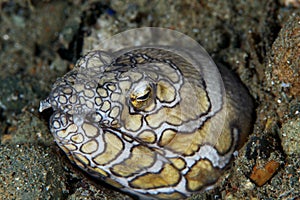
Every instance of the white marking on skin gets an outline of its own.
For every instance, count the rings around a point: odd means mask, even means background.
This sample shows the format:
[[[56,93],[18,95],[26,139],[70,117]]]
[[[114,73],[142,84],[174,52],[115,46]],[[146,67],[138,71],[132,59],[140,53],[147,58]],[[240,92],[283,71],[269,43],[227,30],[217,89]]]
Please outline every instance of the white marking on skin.
[[[222,129],[228,127],[227,122],[231,123],[237,114],[242,123],[247,123],[247,119],[242,112],[237,111],[241,106],[238,102],[239,98],[233,92],[235,88],[234,84],[228,86],[233,101],[226,101],[226,95],[222,79],[215,64],[203,49],[196,42],[185,36],[180,34],[173,38],[175,32],[165,30],[158,32],[160,37],[150,34],[150,42],[142,40],[139,47],[131,43],[123,49],[122,43],[116,42],[122,46],[117,48],[109,42],[109,49],[95,50],[84,57],[77,63],[72,71],[56,82],[49,97],[40,103],[40,111],[52,107],[55,112],[51,119],[51,130],[57,143],[67,154],[72,161],[74,154],[82,156],[89,162],[89,166],[79,166],[84,170],[101,179],[101,172],[87,170],[91,167],[96,167],[105,171],[109,177],[124,186],[122,190],[139,196],[143,199],[154,199],[150,195],[162,194],[166,195],[177,192],[183,193],[188,196],[193,192],[187,191],[191,184],[200,190],[210,187],[211,183],[204,178],[203,183],[191,180],[189,172],[197,174],[201,168],[191,168],[200,160],[205,159],[209,161],[214,168],[224,169],[229,163],[232,157],[237,154],[236,150],[239,137],[238,129],[233,127],[231,138],[225,142],[233,142],[225,154],[219,154],[215,144],[210,145],[205,142],[220,142],[219,134],[223,133]],[[115,164],[127,166],[126,159],[132,157],[132,149],[137,145],[153,150],[156,154],[153,165],[140,169],[129,177],[116,176],[111,170]],[[136,189],[131,187],[130,181],[147,174],[159,173],[167,163],[178,167],[173,175],[180,174],[180,179],[168,185],[153,189]],[[174,149],[159,146],[158,140],[166,129],[172,129],[176,132],[193,133],[203,126],[204,128],[201,136],[195,134],[194,140],[201,137],[202,144],[189,143],[182,146],[180,140],[178,146],[174,145]],[[107,160],[98,161],[99,166],[93,161],[94,157],[104,152],[106,146],[105,141],[105,136],[108,132],[118,137],[123,142],[119,153],[113,160],[102,166]],[[136,137],[145,130],[150,130],[154,132],[157,140],[149,145]],[[198,98],[208,98],[210,105],[209,110],[204,114],[197,103]],[[134,108],[128,99],[132,89],[141,98]],[[133,88],[142,84],[141,80],[147,81],[151,79],[151,95],[145,95],[146,87]],[[91,139],[97,141],[97,146],[84,146],[87,153],[80,151],[81,146]],[[142,123],[137,131],[127,130],[123,119],[130,119],[129,129]],[[158,112],[161,108],[166,113],[157,115],[153,115],[152,122],[146,123],[146,117]],[[192,155],[185,157],[183,146],[194,151]],[[172,162],[176,158],[181,159],[185,162],[185,166],[181,168],[178,162]],[[209,164],[205,176],[215,176]],[[206,90],[204,97],[201,91],[197,97],[195,93],[199,87]],[[132,38],[138,43],[138,38],[143,38],[144,34],[139,34]],[[139,187],[145,187],[144,183],[134,183]],[[142,120],[131,117],[134,115],[140,115]],[[162,39],[166,32],[171,33],[167,38]],[[234,110],[226,113],[226,107]],[[175,112],[168,108],[176,106]],[[239,93],[240,99],[247,96]],[[159,88],[154,84],[163,83]],[[125,35],[118,38],[124,41]],[[172,92],[165,93],[172,87]],[[144,104],[144,99],[150,100]],[[148,35],[151,30],[146,29]],[[82,133],[82,138],[77,135]],[[170,178],[168,173],[165,178]],[[74,142],[69,141],[73,137]],[[165,172],[160,175],[165,176]],[[66,150],[69,146],[70,151]],[[109,149],[106,153],[110,153]]]
[[[74,123],[79,127],[82,125],[85,119],[85,115],[79,114],[74,114],[73,117]]]

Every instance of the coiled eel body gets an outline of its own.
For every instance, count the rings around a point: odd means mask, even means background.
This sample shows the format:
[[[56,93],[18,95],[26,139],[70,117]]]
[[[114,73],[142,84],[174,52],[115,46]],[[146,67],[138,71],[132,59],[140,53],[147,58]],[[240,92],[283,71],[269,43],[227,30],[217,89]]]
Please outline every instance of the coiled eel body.
[[[40,111],[52,107],[54,112],[50,120],[50,129],[58,145],[67,155],[69,159],[89,174],[121,190],[138,196],[142,199],[182,199],[194,193],[211,187],[218,179],[231,162],[234,152],[244,143],[251,128],[253,108],[253,102],[248,92],[239,81],[224,66],[218,69],[212,60],[202,47],[189,37],[172,30],[156,28],[142,28],[124,32],[102,43],[99,49],[90,52],[79,60],[73,70],[56,81],[48,98],[41,102]]]

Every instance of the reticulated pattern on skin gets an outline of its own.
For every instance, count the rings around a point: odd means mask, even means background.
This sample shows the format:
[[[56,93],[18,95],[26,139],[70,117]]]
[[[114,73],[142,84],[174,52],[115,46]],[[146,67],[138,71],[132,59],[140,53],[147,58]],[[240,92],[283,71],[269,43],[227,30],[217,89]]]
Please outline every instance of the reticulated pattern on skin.
[[[177,199],[186,197],[195,192],[200,191],[213,185],[231,161],[233,152],[240,146],[239,141],[247,132],[248,125],[234,126],[236,121],[248,124],[251,120],[246,116],[240,115],[239,110],[242,106],[232,98],[249,98],[246,93],[239,96],[229,96],[224,89],[222,80],[215,65],[202,48],[197,46],[191,39],[181,34],[174,34],[187,42],[192,43],[190,47],[173,41],[166,45],[154,42],[154,44],[126,46],[124,48],[92,51],[78,61],[74,69],[56,82],[48,99],[42,102],[40,110],[52,106],[55,111],[50,120],[50,129],[54,136],[57,143],[66,153],[70,159],[81,168],[91,174],[124,191],[149,199]],[[233,80],[233,84],[225,85],[225,87],[239,87],[238,83]],[[254,106],[249,101],[249,110]],[[160,33],[160,28],[153,31]],[[167,32],[172,35],[172,31]]]
[[[126,155],[120,153],[121,151],[126,152],[122,149],[119,149],[119,152],[114,156],[120,158],[120,161],[117,159],[116,163],[120,162],[119,166],[123,166],[122,165],[122,161],[125,162],[124,159],[125,158],[129,159],[132,154],[127,154],[127,156],[124,156]],[[200,158],[194,159],[192,158],[188,160],[192,160],[192,161],[187,162],[187,166],[184,168],[187,169],[193,165],[195,161],[196,160]],[[91,160],[90,161],[96,158],[97,156],[96,157],[97,153],[99,156],[101,153],[101,151],[99,151],[95,153],[96,155],[94,156],[89,156],[91,155],[86,156],[87,160]],[[128,177],[131,177],[132,180],[136,179],[140,176],[135,175],[133,176],[129,174],[129,175],[123,177],[128,179]],[[109,93],[106,89],[107,93],[102,98],[105,103],[107,97],[108,100],[110,95]],[[157,166],[159,167],[154,167],[154,169],[155,171],[152,171],[153,174],[154,172],[158,170],[162,171],[164,168],[161,167],[163,166]],[[79,154],[83,152],[81,151],[80,150],[80,146],[76,151],[78,152],[73,151],[73,154]],[[140,173],[138,172],[143,170],[143,168],[134,171],[133,174],[137,174]],[[176,181],[173,183],[174,185],[171,185],[167,187],[173,187],[178,183],[180,179],[178,179],[176,183]],[[93,165],[88,163],[84,163],[84,164],[88,164],[92,166],[93,167],[99,165],[97,163]],[[150,173],[151,171],[141,175],[141,177],[145,176]],[[108,169],[111,164],[112,167],[113,166],[113,162],[112,161],[110,165],[107,165],[107,167]],[[153,158],[151,166],[154,164],[155,160]],[[78,130],[78,132],[85,132],[82,130]],[[101,143],[105,144],[105,142],[101,141],[98,142]],[[154,128],[152,127],[146,127],[149,129]],[[179,82],[179,85],[182,85],[182,82]],[[173,157],[179,156],[175,154]],[[157,190],[159,187],[157,188],[152,188]],[[123,107],[125,103],[126,102],[123,102]],[[69,138],[65,138],[65,139],[70,140]],[[179,88],[177,88],[177,91],[179,91]],[[81,92],[80,88],[78,92]],[[170,106],[171,109],[174,106]],[[143,124],[146,124],[144,120]],[[105,152],[105,149],[103,149],[103,152]],[[114,173],[111,171],[110,169],[110,173]],[[84,144],[85,144],[85,142],[81,142]],[[129,106],[127,103],[126,106]],[[135,64],[139,64],[137,63],[135,62]],[[199,117],[201,116],[197,116],[197,118]],[[165,126],[164,129],[165,130],[166,130]],[[98,144],[98,146],[102,146],[100,145]],[[133,148],[135,147],[131,147],[131,149]],[[122,177],[120,174],[118,175]],[[91,98],[92,96],[88,97]],[[95,135],[98,136],[98,135],[99,134]],[[114,157],[113,160],[115,160]],[[130,181],[127,182],[130,183]],[[178,102],[180,101],[179,99]],[[125,182],[126,183],[127,179]]]

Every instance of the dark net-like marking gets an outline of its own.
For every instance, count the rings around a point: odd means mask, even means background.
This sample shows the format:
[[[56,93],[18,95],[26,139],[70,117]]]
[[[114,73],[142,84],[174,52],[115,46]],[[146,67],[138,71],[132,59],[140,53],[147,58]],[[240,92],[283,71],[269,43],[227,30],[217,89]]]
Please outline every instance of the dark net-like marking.
[[[165,29],[145,28],[131,31],[116,36],[107,42],[106,49],[93,51],[80,59],[72,71],[56,81],[48,98],[41,102],[41,111],[51,106],[55,111],[50,121],[50,129],[54,136],[56,142],[67,155],[71,161],[91,175],[127,192],[138,196],[142,199],[181,199],[209,187],[216,182],[232,159],[232,154],[244,141],[250,129],[253,104],[248,92],[241,84],[228,70],[220,68],[222,79],[216,66],[204,50],[196,42],[180,33]],[[140,41],[139,46],[134,42]]]

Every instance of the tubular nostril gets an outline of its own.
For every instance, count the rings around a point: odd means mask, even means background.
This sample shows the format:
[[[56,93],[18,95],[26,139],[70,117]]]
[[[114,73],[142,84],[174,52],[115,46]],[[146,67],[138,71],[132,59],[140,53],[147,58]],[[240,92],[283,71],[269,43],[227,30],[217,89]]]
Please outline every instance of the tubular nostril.
[[[39,112],[43,112],[44,110],[52,107],[49,97],[44,100],[40,101]]]

